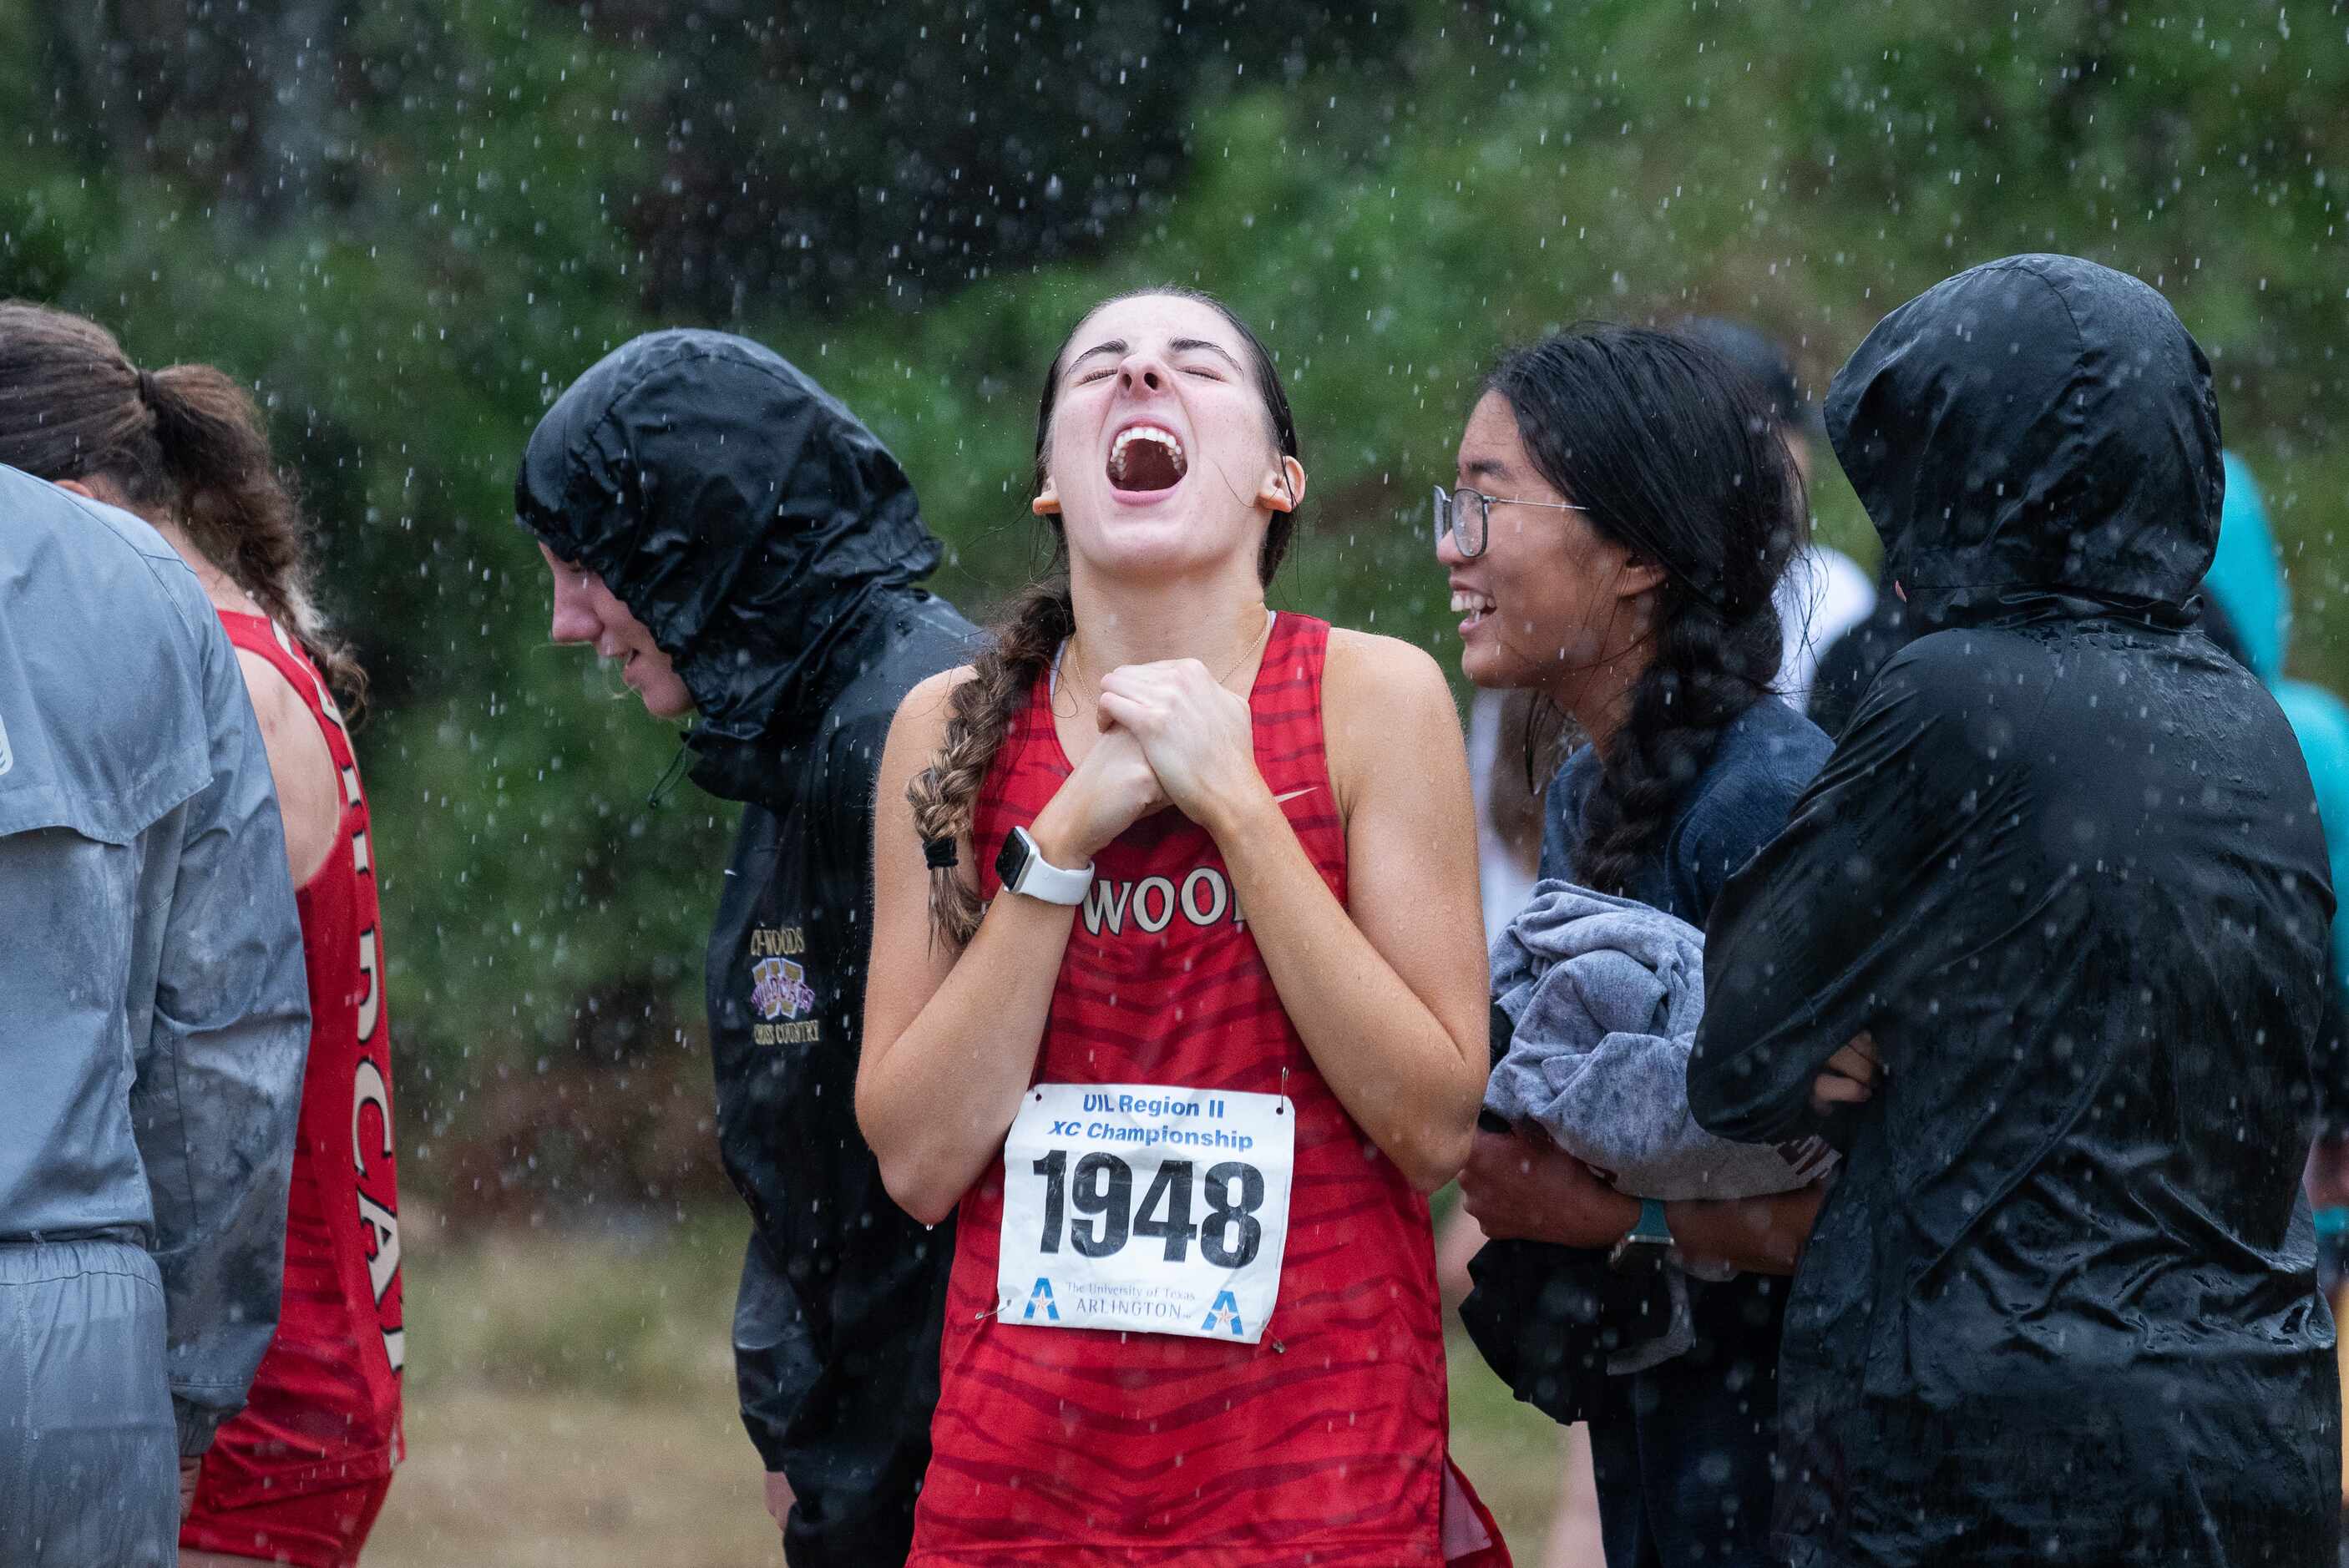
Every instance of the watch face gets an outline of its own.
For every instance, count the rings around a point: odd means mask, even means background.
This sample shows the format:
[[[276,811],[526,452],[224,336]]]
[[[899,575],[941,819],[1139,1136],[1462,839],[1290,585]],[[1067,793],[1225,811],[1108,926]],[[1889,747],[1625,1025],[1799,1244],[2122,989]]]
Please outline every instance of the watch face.
[[[1016,827],[1008,833],[996,862],[996,868],[1003,889],[1008,892],[1017,892],[1019,880],[1032,853],[1032,846],[1025,831]]]
[[[1615,1245],[1609,1257],[1609,1267],[1619,1274],[1641,1274],[1654,1272],[1661,1267],[1671,1249],[1670,1242],[1634,1235],[1625,1237]]]

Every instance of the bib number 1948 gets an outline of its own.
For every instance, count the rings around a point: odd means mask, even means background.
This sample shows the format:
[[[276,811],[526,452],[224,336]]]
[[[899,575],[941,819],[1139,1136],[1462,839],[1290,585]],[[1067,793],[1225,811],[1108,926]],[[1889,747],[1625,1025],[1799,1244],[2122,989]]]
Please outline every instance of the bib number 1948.
[[[1039,1085],[1030,1090],[1005,1145],[1006,1194],[999,1280],[999,1319],[1027,1326],[1102,1328],[1257,1341],[1277,1298],[1293,1164],[1294,1109],[1283,1097],[1134,1086]]]
[[[1265,1197],[1264,1174],[1256,1165],[1226,1161],[1209,1167],[1204,1176],[1205,1212],[1202,1222],[1193,1222],[1195,1163],[1186,1160],[1161,1160],[1138,1208],[1133,1203],[1133,1167],[1114,1153],[1087,1153],[1075,1162],[1073,1189],[1069,1184],[1070,1150],[1055,1148],[1031,1166],[1046,1184],[1040,1252],[1047,1255],[1060,1252],[1066,1212],[1072,1206],[1078,1217],[1068,1228],[1068,1239],[1074,1251],[1089,1258],[1112,1257],[1132,1240],[1163,1241],[1165,1263],[1185,1263],[1195,1239],[1203,1260],[1219,1268],[1242,1268],[1260,1253],[1263,1229],[1257,1216]]]

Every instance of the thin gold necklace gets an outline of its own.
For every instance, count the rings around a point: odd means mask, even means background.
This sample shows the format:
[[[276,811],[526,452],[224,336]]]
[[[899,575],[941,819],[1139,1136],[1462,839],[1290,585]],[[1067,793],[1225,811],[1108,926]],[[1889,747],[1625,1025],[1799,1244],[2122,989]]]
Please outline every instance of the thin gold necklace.
[[[1232,676],[1261,650],[1268,641],[1275,618],[1274,614],[1265,607],[1263,624],[1257,637],[1251,641],[1240,656],[1218,678],[1218,684],[1227,689]],[[1071,636],[1063,661],[1071,667],[1071,674],[1080,681],[1079,699],[1081,711],[1091,685],[1085,681],[1083,669]]]

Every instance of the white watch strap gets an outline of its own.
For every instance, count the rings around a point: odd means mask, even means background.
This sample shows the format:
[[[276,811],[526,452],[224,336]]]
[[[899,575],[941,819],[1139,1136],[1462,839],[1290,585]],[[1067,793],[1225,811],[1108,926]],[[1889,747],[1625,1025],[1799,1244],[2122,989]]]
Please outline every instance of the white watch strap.
[[[1093,864],[1090,860],[1082,869],[1069,870],[1050,864],[1030,838],[1030,854],[1021,872],[1019,884],[1009,891],[1057,904],[1074,906],[1082,903],[1094,875]]]

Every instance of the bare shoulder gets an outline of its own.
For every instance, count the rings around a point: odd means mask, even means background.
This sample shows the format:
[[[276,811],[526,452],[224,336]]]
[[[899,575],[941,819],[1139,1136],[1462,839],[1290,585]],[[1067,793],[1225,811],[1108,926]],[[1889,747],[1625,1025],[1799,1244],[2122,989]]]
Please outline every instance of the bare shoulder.
[[[929,676],[910,688],[901,701],[892,727],[892,734],[911,738],[942,735],[949,715],[951,696],[957,688],[975,676],[971,665],[960,665]]]
[[[306,699],[278,667],[264,656],[243,648],[237,650],[240,669],[255,713],[276,794],[295,885],[305,885],[322,864],[338,835],[343,800],[333,758],[322,729]]]
[[[876,781],[882,799],[895,802],[902,798],[906,783],[929,766],[945,743],[954,692],[975,675],[970,666],[957,666],[929,676],[907,690],[890,723]]]
[[[294,734],[315,728],[306,700],[276,665],[264,655],[243,647],[236,651],[240,670],[265,739],[273,750]]]
[[[1336,626],[1331,627],[1324,672],[1325,711],[1351,713],[1366,707],[1371,713],[1395,717],[1400,709],[1414,716],[1439,711],[1457,720],[1443,668],[1423,649],[1397,638]]]
[[[1323,727],[1333,788],[1342,811],[1350,820],[1358,802],[1420,790],[1427,780],[1464,770],[1465,752],[1457,709],[1439,664],[1423,649],[1392,637],[1333,627],[1323,669]]]

